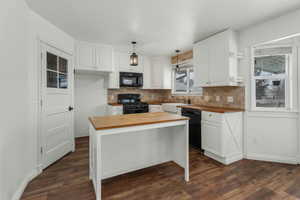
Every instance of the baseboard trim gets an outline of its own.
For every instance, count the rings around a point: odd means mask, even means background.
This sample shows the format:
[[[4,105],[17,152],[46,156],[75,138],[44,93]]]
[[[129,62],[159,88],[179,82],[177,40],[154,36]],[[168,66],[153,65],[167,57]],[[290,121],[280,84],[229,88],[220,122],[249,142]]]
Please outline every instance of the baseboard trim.
[[[12,198],[12,200],[19,200],[22,196],[23,193],[27,186],[29,182],[39,175],[42,171],[41,170],[37,168],[37,169],[32,170],[24,179],[20,185],[19,187],[14,194]]]
[[[249,153],[244,157],[247,159],[263,161],[270,162],[282,163],[291,164],[298,164],[299,162],[297,157],[287,157],[275,156],[259,154],[249,154]]]
[[[223,164],[228,165],[232,163],[243,159],[243,154],[241,153],[237,153],[233,155],[226,157],[222,157],[208,151],[205,151],[204,154],[205,155],[208,157],[209,157]]]

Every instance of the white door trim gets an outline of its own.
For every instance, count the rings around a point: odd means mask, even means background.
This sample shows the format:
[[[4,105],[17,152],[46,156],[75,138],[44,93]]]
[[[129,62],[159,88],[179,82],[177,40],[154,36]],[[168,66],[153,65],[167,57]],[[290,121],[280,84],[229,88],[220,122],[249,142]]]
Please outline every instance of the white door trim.
[[[37,37],[37,69],[37,100],[38,98],[37,105],[37,122],[36,120],[37,126],[36,125],[37,133],[37,168],[38,172],[42,172],[43,170],[43,165],[42,163],[43,159],[41,150],[43,146],[42,137],[42,102],[43,98],[42,87],[42,75],[43,71],[42,69],[42,65],[45,60],[43,60],[43,46],[46,46],[57,51],[61,52],[66,55],[67,55],[69,59],[70,71],[70,85],[72,85],[71,90],[70,88],[71,96],[71,104],[74,108],[74,72],[73,74],[74,68],[74,60],[73,55],[46,42]],[[74,130],[74,112],[72,112],[71,117],[71,133],[74,139],[75,139]],[[72,150],[74,153],[75,149],[75,141],[73,141],[73,145]]]

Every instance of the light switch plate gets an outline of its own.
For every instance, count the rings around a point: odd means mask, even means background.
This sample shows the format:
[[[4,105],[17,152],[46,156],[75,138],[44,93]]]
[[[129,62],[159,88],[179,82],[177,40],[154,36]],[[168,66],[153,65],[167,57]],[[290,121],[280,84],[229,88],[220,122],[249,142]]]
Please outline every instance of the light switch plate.
[[[227,99],[228,104],[229,103],[233,103],[234,101],[234,100],[233,96],[228,96]]]

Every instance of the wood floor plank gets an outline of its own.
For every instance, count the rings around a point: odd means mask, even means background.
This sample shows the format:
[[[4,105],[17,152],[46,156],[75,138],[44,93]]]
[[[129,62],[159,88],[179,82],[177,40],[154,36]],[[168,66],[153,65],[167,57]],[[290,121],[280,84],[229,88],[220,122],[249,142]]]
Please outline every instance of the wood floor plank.
[[[190,182],[186,184],[183,178],[183,169],[172,162],[165,163],[112,178],[103,181],[103,192],[102,196],[104,200],[205,200],[257,200],[274,199],[293,200],[300,199],[300,167],[296,165],[292,165],[248,160],[243,160],[228,166],[225,166],[205,156],[195,149],[190,149]],[[88,178],[89,150],[88,138],[80,138],[76,140],[76,151],[67,155],[63,158],[49,167],[40,175],[29,183],[21,199],[24,200],[95,200],[95,196],[92,184]]]

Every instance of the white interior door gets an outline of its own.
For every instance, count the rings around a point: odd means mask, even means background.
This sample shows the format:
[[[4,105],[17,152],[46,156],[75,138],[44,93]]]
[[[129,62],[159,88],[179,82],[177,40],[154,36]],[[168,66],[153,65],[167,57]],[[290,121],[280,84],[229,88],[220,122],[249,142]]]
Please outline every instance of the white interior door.
[[[54,48],[52,48],[46,45],[42,45],[41,49],[42,51],[42,64],[41,99],[41,118],[42,116],[41,125],[41,143],[42,163],[42,167],[45,168],[62,157],[69,152],[74,150],[73,116],[73,69],[70,56]]]

